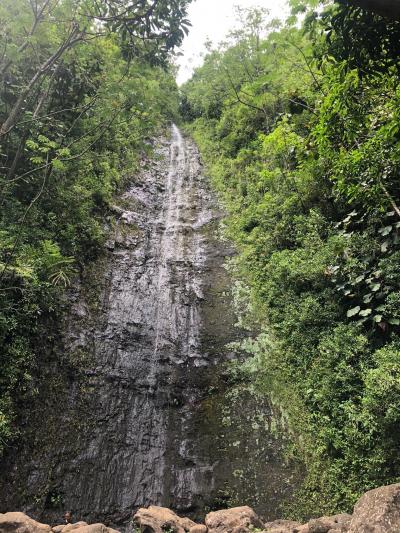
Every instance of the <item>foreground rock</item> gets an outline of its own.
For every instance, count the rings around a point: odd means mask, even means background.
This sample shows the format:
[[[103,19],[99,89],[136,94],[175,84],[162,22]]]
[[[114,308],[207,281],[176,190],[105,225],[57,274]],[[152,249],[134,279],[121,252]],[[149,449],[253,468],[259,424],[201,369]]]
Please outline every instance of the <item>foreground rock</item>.
[[[243,506],[209,513],[206,517],[205,522],[208,529],[209,533],[244,533],[250,531],[250,528],[257,528],[264,529],[264,525],[259,518],[251,508],[247,506]]]
[[[78,522],[74,524],[59,525],[52,528],[48,525],[43,524],[38,522],[21,512],[10,512],[3,514],[0,513],[0,533],[67,533],[72,531],[76,531],[76,533],[119,533],[119,532],[100,523],[88,525],[86,522]]]
[[[394,484],[375,489],[365,493],[355,505],[353,515],[343,514],[312,519],[306,524],[301,525],[297,523],[283,520],[267,523],[264,530],[267,533],[400,533],[400,484]]]
[[[299,529],[303,526],[298,522],[287,520],[274,520],[276,521],[265,523],[265,531],[268,533],[298,533]]]
[[[154,506],[150,506],[148,509],[142,508],[138,510],[133,519],[135,525],[139,527],[141,531],[145,531],[147,533],[164,533],[168,530],[171,530],[175,533],[183,533],[191,531],[197,524],[189,519],[180,517],[168,508]]]
[[[99,523],[94,524],[81,526],[77,528],[74,528],[74,531],[76,531],[76,533],[120,533],[116,530],[108,527],[103,524]],[[66,531],[70,531],[73,529],[68,529],[68,526],[62,530],[62,533],[65,533]],[[70,525],[74,525],[76,524],[72,524]]]
[[[209,513],[205,519],[205,525],[197,524],[188,518],[182,518],[168,508],[154,506],[139,509],[133,518],[134,525],[143,533],[250,533],[256,531],[267,533],[400,533],[400,483],[374,489],[364,494],[355,505],[353,515],[341,514],[313,519],[305,524],[288,520],[277,520],[264,524],[252,509],[247,506],[232,508]],[[11,512],[0,515],[0,533],[120,533],[102,524],[95,524],[89,525],[85,522],[52,527],[37,522],[21,512]]]
[[[400,483],[378,488],[365,493],[356,504],[348,533],[397,533],[400,531]]]
[[[308,524],[308,533],[323,533],[334,532],[338,533],[343,531],[347,531],[352,517],[348,514],[340,514],[331,516],[326,516],[316,519],[312,519]]]
[[[64,525],[66,524],[55,526],[51,530],[55,533],[59,533],[63,532],[64,533],[75,530],[76,529],[81,528],[88,525],[86,522],[80,521],[80,522]]]
[[[9,532],[16,533],[51,533],[51,527],[47,525],[37,522],[21,512],[9,512],[4,514],[0,514],[0,532],[3,533]]]
[[[265,533],[400,533],[400,483],[374,489],[364,494],[355,505],[353,515],[347,514],[341,514],[313,519],[305,524],[288,520],[277,520],[264,524],[252,509],[246,506],[212,512],[206,516],[205,525],[198,525],[186,518],[181,518],[171,511],[164,508],[154,507],[139,510],[135,517],[139,526],[147,533],[164,533],[168,528],[175,533],[248,533],[256,529]],[[87,533],[81,529],[78,533]]]

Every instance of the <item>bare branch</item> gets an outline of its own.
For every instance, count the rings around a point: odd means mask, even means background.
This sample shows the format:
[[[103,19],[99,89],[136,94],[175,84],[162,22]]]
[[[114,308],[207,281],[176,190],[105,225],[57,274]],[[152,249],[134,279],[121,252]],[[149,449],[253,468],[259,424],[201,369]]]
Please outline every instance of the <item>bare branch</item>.
[[[30,2],[34,17],[34,20],[31,28],[27,35],[26,39],[22,45],[18,48],[17,53],[20,54],[26,49],[30,42],[30,38],[32,37],[43,18],[46,9],[50,2],[50,0],[46,0],[38,13],[37,9],[37,5],[33,5],[32,1]],[[4,74],[9,68],[12,65],[13,61],[12,59],[8,59],[0,68],[0,75],[4,75]]]
[[[286,42],[294,47],[299,51],[303,58],[307,66],[308,71],[311,75],[319,91],[325,96],[326,96],[326,94],[323,89],[311,67],[307,58],[303,50],[295,43],[288,40]]]
[[[4,264],[3,270],[0,274],[0,284],[4,277],[9,267],[12,259],[19,244],[22,234],[22,228],[27,216],[29,212],[33,206],[39,199],[43,193],[48,176],[52,173],[50,168],[46,168],[40,189],[30,203],[19,222],[20,224],[20,228],[14,243],[12,250]],[[50,167],[51,164],[47,166]]]
[[[400,209],[397,204],[396,204],[394,199],[388,191],[386,187],[381,183],[380,184],[380,185],[385,195],[388,199],[393,209],[399,217],[400,219]]]
[[[242,104],[250,108],[260,111],[265,115],[266,113],[265,109],[262,108],[250,103],[243,100],[240,96],[240,91],[238,91],[230,75],[229,71],[225,68],[226,74],[227,72],[228,79],[233,90],[235,94],[237,101]]]
[[[14,127],[23,107],[25,101],[31,91],[36,84],[50,69],[56,62],[66,51],[74,46],[78,42],[82,41],[84,35],[84,31],[80,31],[77,25],[75,23],[67,38],[59,47],[39,68],[29,82],[25,89],[20,94],[9,115],[0,128],[0,138],[5,135]]]

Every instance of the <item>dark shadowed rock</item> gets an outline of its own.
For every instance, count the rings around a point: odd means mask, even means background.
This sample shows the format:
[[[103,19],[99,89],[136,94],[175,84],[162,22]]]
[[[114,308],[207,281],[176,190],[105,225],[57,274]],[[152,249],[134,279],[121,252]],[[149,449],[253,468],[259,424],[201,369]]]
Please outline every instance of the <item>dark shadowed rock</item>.
[[[0,533],[50,533],[51,531],[50,526],[37,522],[28,516],[21,512],[8,512],[4,514],[0,514]]]
[[[251,526],[257,528],[264,529],[264,525],[259,518],[251,508],[247,506],[243,506],[209,513],[206,517],[205,522],[208,529],[209,533],[234,533],[239,533],[238,527],[241,533],[249,531]]]
[[[175,533],[183,533],[191,531],[197,524],[189,519],[180,517],[168,508],[155,506],[151,506],[147,509],[143,508],[138,510],[133,519],[135,525],[139,526],[141,531],[148,533],[165,533],[166,530],[170,529]]]
[[[400,484],[393,484],[388,486],[382,487],[369,491],[362,496],[355,506],[353,516],[347,533],[398,533],[400,530]]]

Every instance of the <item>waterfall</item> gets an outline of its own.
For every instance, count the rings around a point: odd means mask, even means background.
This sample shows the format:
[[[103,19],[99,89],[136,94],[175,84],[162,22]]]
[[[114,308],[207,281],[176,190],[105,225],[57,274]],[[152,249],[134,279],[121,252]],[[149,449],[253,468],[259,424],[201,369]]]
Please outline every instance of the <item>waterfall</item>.
[[[216,459],[209,454],[209,439],[214,439],[202,420],[201,401],[209,379],[206,374],[214,363],[216,340],[212,346],[202,342],[202,309],[214,271],[223,271],[224,251],[219,252],[207,226],[220,216],[202,173],[197,149],[192,141],[185,140],[177,127],[172,125],[169,141],[161,141],[156,148],[154,160],[137,176],[121,199],[121,213],[114,240],[109,243],[110,255],[100,314],[94,321],[92,329],[77,332],[77,323],[72,319],[69,335],[70,349],[83,345],[93,351],[94,365],[90,375],[91,401],[89,412],[92,422],[78,437],[73,449],[67,445],[68,465],[57,465],[68,507],[76,510],[79,515],[124,522],[138,506],[154,504],[190,509],[200,508],[214,486],[213,467]],[[199,431],[203,440],[196,441]]]
[[[161,235],[158,255],[159,259],[157,282],[157,300],[155,306],[155,336],[154,357],[163,356],[171,341],[177,349],[175,355],[178,364],[188,363],[191,358],[198,356],[200,321],[197,305],[199,281],[195,276],[201,269],[204,252],[195,230],[203,218],[204,214],[201,205],[197,210],[193,209],[194,173],[187,163],[185,142],[178,128],[173,124],[169,167],[164,204],[160,222],[164,229]],[[150,370],[153,383],[154,381],[154,365]]]
[[[71,294],[71,310],[64,326],[63,349],[56,360],[63,360],[64,351],[72,357],[88,357],[82,372],[71,376],[57,363],[47,372],[57,385],[44,390],[31,421],[34,440],[9,461],[0,482],[0,499],[7,508],[25,509],[45,521],[55,519],[60,513],[59,507],[72,510],[75,518],[111,523],[128,532],[132,512],[140,506],[163,505],[195,516],[237,494],[240,503],[261,504],[265,501],[274,509],[287,473],[278,453],[280,449],[270,434],[269,406],[239,390],[235,396],[224,396],[224,385],[218,375],[231,354],[225,345],[239,336],[229,296],[229,277],[223,265],[232,250],[215,236],[221,213],[203,175],[197,146],[173,125],[169,137],[156,141],[153,157],[144,161],[142,170],[132,178],[129,188],[117,201],[118,222],[107,244],[107,255]]]

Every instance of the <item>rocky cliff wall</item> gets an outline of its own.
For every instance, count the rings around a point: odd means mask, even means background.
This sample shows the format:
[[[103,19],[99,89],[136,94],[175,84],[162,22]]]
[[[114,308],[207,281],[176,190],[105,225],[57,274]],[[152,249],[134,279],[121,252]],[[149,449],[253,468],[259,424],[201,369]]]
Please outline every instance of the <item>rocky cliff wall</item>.
[[[68,508],[80,519],[103,522],[124,528],[136,508],[152,504],[170,507],[197,517],[214,508],[239,502],[248,503],[274,517],[281,502],[290,492],[293,479],[292,467],[283,461],[281,453],[283,443],[272,431],[272,412],[267,402],[257,400],[243,387],[229,378],[225,363],[236,356],[225,345],[239,337],[229,296],[229,278],[223,264],[233,250],[216,237],[221,214],[204,176],[196,146],[173,125],[170,138],[157,140],[153,159],[143,161],[143,170],[132,179],[128,190],[117,199],[105,255],[84,274],[81,285],[70,292],[70,305],[61,338],[43,359],[42,375],[38,377],[39,397],[35,405],[26,410],[26,432],[23,447],[10,451],[3,464],[3,475],[0,484],[0,511],[21,509],[42,520],[53,520]]]

